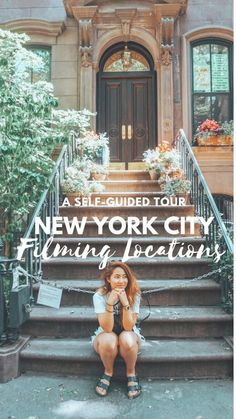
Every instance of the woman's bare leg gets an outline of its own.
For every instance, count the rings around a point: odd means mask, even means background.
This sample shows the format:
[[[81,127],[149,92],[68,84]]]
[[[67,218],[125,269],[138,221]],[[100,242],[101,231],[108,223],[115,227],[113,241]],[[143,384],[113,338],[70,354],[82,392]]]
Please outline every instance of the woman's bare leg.
[[[114,362],[118,352],[118,338],[116,334],[112,332],[109,333],[103,332],[96,337],[93,344],[95,350],[99,355],[101,359],[104,366],[104,370],[105,374],[112,376],[113,374],[113,370]],[[98,387],[96,387],[96,391],[102,395],[106,394],[106,390]],[[103,379],[102,380],[105,384],[109,384],[108,380]]]
[[[123,331],[119,336],[119,351],[121,356],[124,360],[126,365],[126,373],[127,377],[136,375],[135,370],[135,369],[137,358],[139,347],[139,339],[137,335],[132,331]],[[131,392],[130,391],[130,396],[134,396],[141,391],[136,390]],[[136,384],[138,383],[133,382],[129,382],[130,387],[131,386]]]

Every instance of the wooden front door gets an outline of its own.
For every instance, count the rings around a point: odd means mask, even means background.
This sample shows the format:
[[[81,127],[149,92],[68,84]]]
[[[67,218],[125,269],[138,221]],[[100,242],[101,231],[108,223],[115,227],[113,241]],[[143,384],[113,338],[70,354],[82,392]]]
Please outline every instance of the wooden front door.
[[[128,162],[138,162],[143,160],[143,153],[146,149],[156,147],[156,134],[155,77],[154,73],[140,72],[133,73],[100,73],[98,91],[98,130],[107,132],[110,140],[110,156],[111,162],[125,162],[127,168]]]

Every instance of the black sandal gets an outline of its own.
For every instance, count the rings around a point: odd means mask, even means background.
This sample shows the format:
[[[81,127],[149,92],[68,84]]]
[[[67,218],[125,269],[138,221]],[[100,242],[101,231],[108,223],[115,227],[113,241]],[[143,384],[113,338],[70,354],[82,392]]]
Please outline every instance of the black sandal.
[[[99,393],[97,390],[95,390],[98,395],[102,397],[104,397],[108,394],[108,390],[110,385],[110,380],[111,380],[112,376],[110,376],[104,373],[99,379],[96,386],[97,387],[101,388],[106,390],[106,393],[104,394]],[[109,383],[109,384],[107,384],[102,381],[103,379],[107,380]]]
[[[138,376],[128,376],[127,379],[128,383],[127,384],[127,395],[129,399],[133,399],[139,397],[141,393],[141,385],[139,384],[139,380]],[[133,391],[138,391],[135,395],[129,396],[129,393]],[[130,385],[129,386],[129,382],[134,382],[138,384]]]

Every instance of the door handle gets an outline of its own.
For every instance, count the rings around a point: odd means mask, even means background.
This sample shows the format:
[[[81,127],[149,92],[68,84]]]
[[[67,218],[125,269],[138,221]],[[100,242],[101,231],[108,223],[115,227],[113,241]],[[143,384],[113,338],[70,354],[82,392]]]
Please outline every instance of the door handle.
[[[130,125],[128,125],[128,139],[131,140],[132,140],[132,126]]]
[[[124,125],[122,125],[122,140],[125,140],[126,138],[126,126]]]

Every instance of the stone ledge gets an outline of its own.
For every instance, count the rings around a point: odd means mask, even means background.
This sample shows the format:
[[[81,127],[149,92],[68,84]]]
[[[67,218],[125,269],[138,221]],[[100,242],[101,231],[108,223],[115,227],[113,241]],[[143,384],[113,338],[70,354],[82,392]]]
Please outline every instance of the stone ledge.
[[[20,375],[19,362],[19,356],[20,352],[25,346],[30,338],[29,336],[21,336],[14,344],[10,344],[0,347],[0,383],[6,383],[12,379],[16,378]]]

